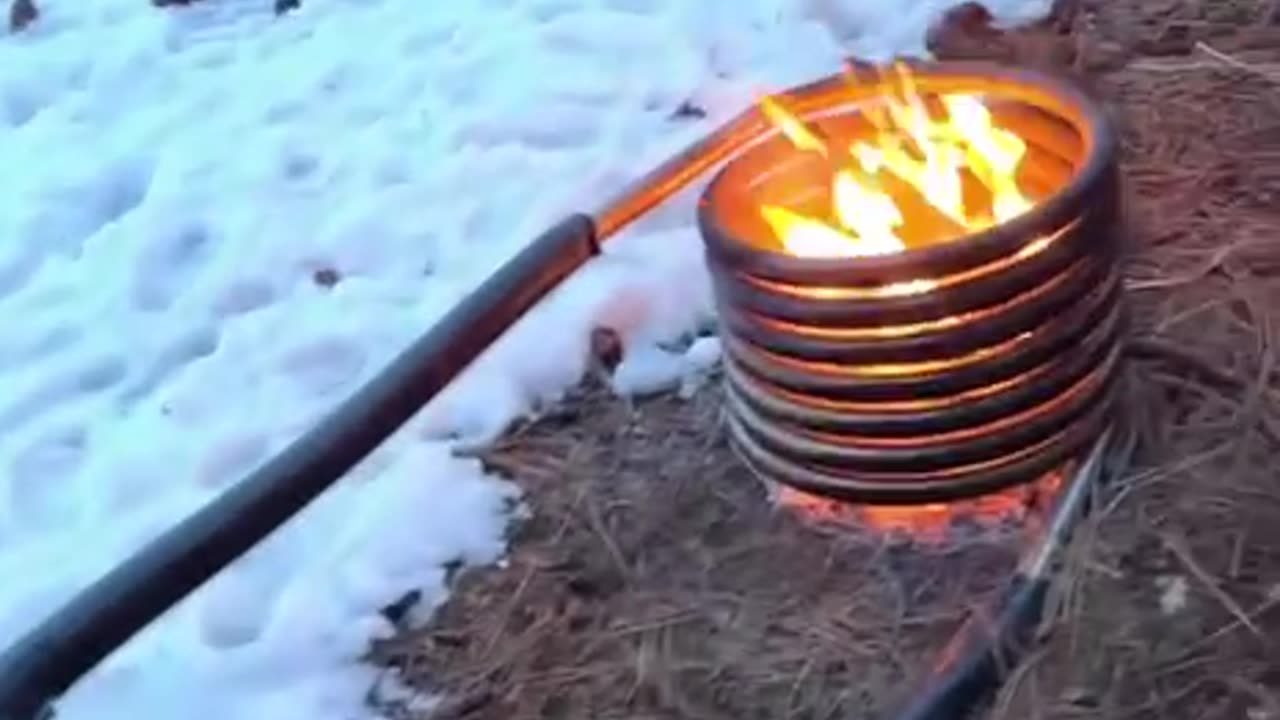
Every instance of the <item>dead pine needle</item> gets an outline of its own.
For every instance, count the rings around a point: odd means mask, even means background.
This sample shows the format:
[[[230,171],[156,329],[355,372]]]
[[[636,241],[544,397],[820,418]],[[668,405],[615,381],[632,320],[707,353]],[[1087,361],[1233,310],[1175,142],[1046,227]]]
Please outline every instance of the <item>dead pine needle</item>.
[[[1259,639],[1265,641],[1265,635],[1234,598],[1223,590],[1221,583],[1194,558],[1183,539],[1163,532],[1157,533],[1162,543],[1215,598],[1229,612],[1245,627]]]

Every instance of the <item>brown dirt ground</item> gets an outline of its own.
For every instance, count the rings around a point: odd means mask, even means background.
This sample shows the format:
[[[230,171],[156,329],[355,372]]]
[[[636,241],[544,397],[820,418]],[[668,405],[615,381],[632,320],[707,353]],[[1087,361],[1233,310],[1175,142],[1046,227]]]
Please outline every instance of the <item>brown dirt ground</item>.
[[[1280,249],[1274,233],[1280,224],[1280,2],[1164,2],[1102,3],[1089,21],[1093,43],[1128,48],[1123,61],[1097,75],[1092,85],[1115,109],[1125,140],[1126,170],[1138,243],[1128,281],[1141,335],[1140,389],[1146,410],[1144,462],[1109,496],[1106,508],[1089,522],[1074,548],[1070,576],[1046,646],[1005,690],[994,718],[1280,720],[1280,480],[1271,461],[1277,449],[1275,346],[1280,290]]]
[[[719,433],[720,393],[710,387],[687,401],[665,396],[630,407],[602,390],[586,389],[569,403],[567,415],[537,423],[486,456],[494,467],[508,470],[528,493],[534,516],[519,530],[507,568],[468,573],[430,627],[392,653],[413,666],[409,674],[449,690],[454,700],[444,717],[492,718],[587,717],[777,718],[847,716],[850,711],[875,709],[953,630],[968,609],[1007,578],[1016,555],[1010,532],[972,530],[966,541],[918,547],[847,527],[819,527],[775,510],[761,485],[739,465]]]
[[[1280,720],[1280,486],[1268,461],[1280,442],[1273,309],[1280,298],[1280,141],[1280,3],[1269,0],[1113,0],[1077,3],[1054,22],[1007,36],[972,27],[934,38],[939,55],[1004,57],[1075,73],[1112,109],[1122,129],[1135,250],[1127,277],[1137,322],[1133,368],[1143,442],[1138,467],[1107,490],[1099,509],[1078,532],[1044,628],[1044,641],[996,701],[991,717],[1034,720],[1099,719]],[[819,525],[778,510],[721,439],[719,395],[713,385],[686,400],[671,395],[629,405],[588,384],[553,414],[513,433],[483,458],[523,486],[532,514],[513,535],[512,553],[502,567],[465,572],[432,623],[374,648],[373,656],[421,689],[446,696],[437,718],[870,718],[892,704],[969,611],[1002,586],[1021,539],[1016,528],[959,528],[943,543],[916,543],[843,525]]]

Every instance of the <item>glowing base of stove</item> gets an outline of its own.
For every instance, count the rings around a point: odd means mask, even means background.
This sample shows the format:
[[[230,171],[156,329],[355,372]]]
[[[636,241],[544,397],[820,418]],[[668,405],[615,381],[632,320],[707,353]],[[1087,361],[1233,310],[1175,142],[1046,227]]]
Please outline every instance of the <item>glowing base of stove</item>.
[[[825,526],[850,527],[886,535],[930,543],[940,543],[952,539],[961,527],[990,531],[1006,528],[1025,530],[1029,525],[1036,526],[1056,501],[1070,468],[1065,467],[1046,474],[1038,480],[987,495],[965,500],[917,505],[876,505],[849,503],[806,493],[789,486],[762,478],[771,499],[778,507],[793,513],[803,521]]]

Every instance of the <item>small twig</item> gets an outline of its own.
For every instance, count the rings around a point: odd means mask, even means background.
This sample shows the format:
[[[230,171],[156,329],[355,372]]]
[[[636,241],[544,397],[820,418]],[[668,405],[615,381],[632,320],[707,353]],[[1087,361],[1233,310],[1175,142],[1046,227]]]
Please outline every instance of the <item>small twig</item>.
[[[802,685],[812,672],[814,664],[814,659],[810,656],[805,662],[801,669],[796,675],[791,686],[786,703],[786,707],[789,713],[794,712],[801,690]]]
[[[1246,380],[1216,366],[1181,347],[1156,337],[1149,336],[1130,339],[1128,350],[1137,359],[1159,359],[1184,368],[1216,386],[1220,392],[1236,394],[1252,390],[1248,397],[1255,398],[1258,404],[1251,407],[1253,420],[1268,439],[1280,445],[1280,423],[1268,408],[1276,406],[1277,393],[1263,382],[1262,375]],[[1272,369],[1269,356],[1263,366],[1268,372]]]
[[[616,540],[608,530],[596,504],[590,498],[586,498],[585,502],[587,506],[586,511],[589,526],[600,539],[609,556],[620,576],[625,581],[629,580],[632,576],[631,568]]]
[[[1196,653],[1206,648],[1216,641],[1245,626],[1239,618],[1233,617],[1231,620],[1210,633],[1201,637],[1182,650],[1178,655],[1162,664],[1159,669],[1159,675],[1165,675],[1186,670],[1212,662],[1212,658],[1207,656],[1196,656]],[[1268,599],[1257,605],[1245,615],[1253,622],[1280,605],[1280,595]]]
[[[1222,70],[1222,63],[1202,60],[1184,61],[1180,62],[1153,60],[1140,61],[1129,64],[1126,69],[1152,73],[1183,73],[1201,70]],[[1280,63],[1267,62],[1248,65],[1248,72],[1262,73],[1269,79],[1273,79],[1272,74],[1280,75]],[[1238,67],[1233,62],[1232,67]]]
[[[1164,289],[1199,282],[1222,266],[1225,261],[1235,252],[1245,246],[1258,243],[1252,243],[1241,240],[1220,246],[1213,251],[1202,265],[1195,270],[1180,275],[1142,280],[1133,280],[1125,282],[1125,289],[1136,292],[1158,289]]]
[[[667,616],[646,622],[628,624],[610,628],[603,635],[618,638],[663,629],[673,626],[683,624],[697,620],[703,617],[703,613],[693,610],[683,610],[671,614]]]
[[[1229,299],[1222,297],[1210,297],[1210,298],[1177,312],[1161,318],[1156,324],[1153,330],[1156,335],[1164,335],[1171,327],[1185,322],[1198,315],[1221,307],[1229,303]]]
[[[1190,696],[1209,681],[1203,677],[1198,677],[1192,681],[1180,686],[1176,686],[1170,695],[1166,696],[1157,695],[1140,704],[1112,714],[1111,717],[1117,717],[1123,720],[1127,720],[1131,718],[1148,717],[1154,712],[1156,717],[1168,717],[1170,707]]]
[[[1247,538],[1251,529],[1251,523],[1247,523],[1241,532],[1236,533],[1233,544],[1229,572],[1231,578],[1236,579],[1239,577],[1242,567]]]
[[[1210,592],[1219,602],[1259,639],[1265,639],[1265,635],[1244,610],[1195,559],[1185,545],[1184,541],[1162,532],[1156,532],[1159,539]]]
[[[1185,457],[1173,465],[1166,465],[1145,470],[1130,477],[1126,483],[1096,515],[1099,521],[1108,517],[1131,495],[1137,491],[1166,481],[1177,473],[1188,471],[1196,466],[1217,458],[1235,446],[1229,440],[1225,440],[1204,451]]]
[[[991,711],[989,716],[996,720],[1004,720],[1012,716],[1012,706],[1018,690],[1026,680],[1030,679],[1031,694],[1035,697],[1028,706],[1038,713],[1039,709],[1044,706],[1039,694],[1035,671],[1040,662],[1046,657],[1048,649],[1043,647],[1037,649],[1022,663],[1014,671],[1006,681],[1000,696]]]
[[[1216,49],[1202,41],[1197,41],[1194,47],[1221,62],[1246,72],[1256,75],[1274,83],[1280,84],[1280,76],[1257,65],[1251,64]]]
[[[430,713],[430,717],[445,720],[453,718],[463,718],[477,712],[494,701],[495,695],[492,689],[483,688],[469,692],[456,695],[446,699]]]
[[[1250,622],[1244,622],[1238,617],[1202,638],[1188,649],[1188,653],[1193,652],[1206,646],[1241,627],[1254,627],[1253,622],[1276,607],[1280,607],[1280,594],[1255,606],[1244,618]]]
[[[523,576],[515,591],[506,604],[503,612],[495,625],[483,652],[480,657],[488,657],[496,647],[499,641],[506,633],[507,622],[522,598],[536,571],[537,567],[530,567]]]
[[[468,669],[467,676],[460,682],[456,693],[460,696],[468,696],[475,693],[480,686],[496,671],[511,664],[514,659],[533,648],[544,636],[541,630],[552,621],[548,615],[537,619],[518,637],[506,645],[503,652],[495,658]],[[491,654],[487,651],[485,656],[481,656],[480,660],[485,660]]]
[[[1196,60],[1175,62],[1156,60],[1145,60],[1128,64],[1128,69],[1144,72],[1163,73],[1181,73],[1190,71],[1222,69],[1224,65],[1262,78],[1273,83],[1280,84],[1280,63],[1268,62],[1250,63],[1219,50],[1202,41],[1197,41],[1193,48],[1209,56],[1210,60]]]
[[[1105,564],[1095,559],[1089,559],[1084,562],[1085,569],[1100,575],[1103,575],[1112,580],[1123,580],[1125,576],[1123,572],[1118,569]]]

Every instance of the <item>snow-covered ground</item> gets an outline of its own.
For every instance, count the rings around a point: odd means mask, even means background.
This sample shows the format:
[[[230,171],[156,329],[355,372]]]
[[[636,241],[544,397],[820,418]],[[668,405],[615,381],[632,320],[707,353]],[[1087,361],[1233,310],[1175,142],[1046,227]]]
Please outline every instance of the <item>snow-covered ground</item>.
[[[952,1],[932,0],[305,0],[303,10],[275,20],[268,0],[213,0],[177,11],[155,11],[146,0],[38,0],[42,18],[23,34],[0,38],[0,646],[9,642],[141,544],[211,498],[317,420],[551,220],[592,202],[767,91],[827,74],[848,52],[874,58],[923,52],[924,29]],[[709,322],[708,294],[688,201],[637,226],[533,313],[379,453],[282,530],[108,660],[64,699],[59,718],[344,720],[360,717],[376,671],[358,661],[370,638],[390,631],[379,610],[413,588],[423,592],[422,618],[445,597],[445,564],[490,562],[501,556],[516,491],[448,451],[454,439],[481,440],[576,381],[584,368],[588,330],[600,323],[620,330],[633,358],[620,371],[626,383],[647,384],[698,368],[714,356],[703,343],[686,358],[656,347]],[[987,2],[1006,19],[1041,13],[1049,0]],[[669,119],[685,100],[709,111],[705,119]]]

